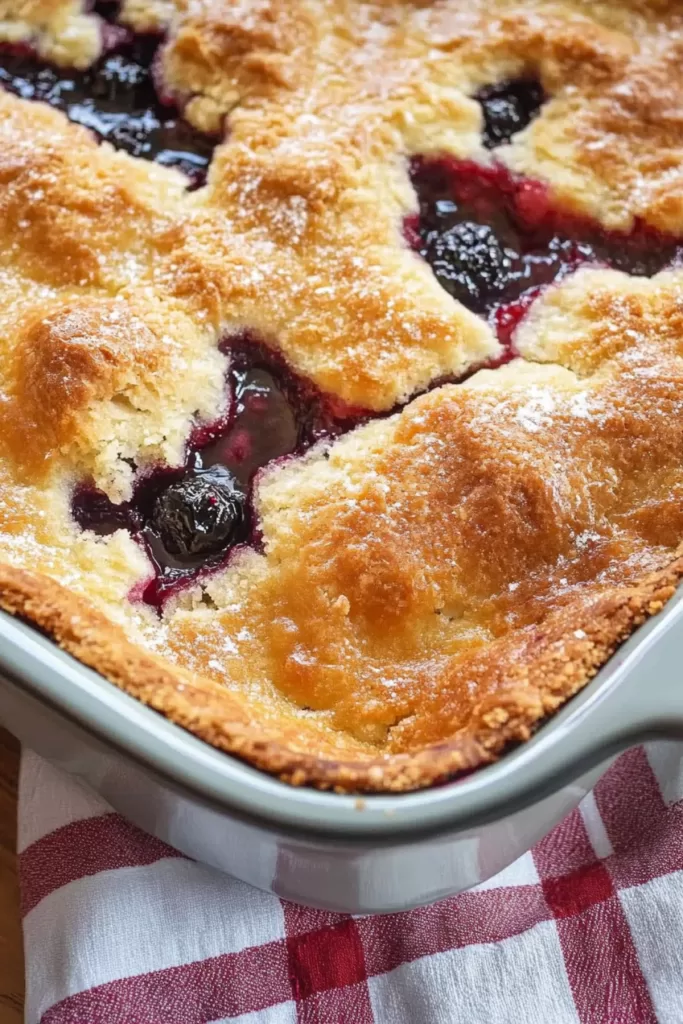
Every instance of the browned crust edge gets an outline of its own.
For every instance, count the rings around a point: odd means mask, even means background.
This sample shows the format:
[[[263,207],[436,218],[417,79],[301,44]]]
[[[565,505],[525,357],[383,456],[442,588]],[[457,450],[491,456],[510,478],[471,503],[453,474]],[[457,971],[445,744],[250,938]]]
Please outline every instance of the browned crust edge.
[[[542,623],[523,632],[510,660],[510,688],[483,700],[473,714],[470,724],[451,739],[411,754],[391,754],[365,761],[336,761],[293,751],[276,733],[253,722],[246,704],[205,677],[199,686],[189,674],[131,643],[122,629],[86,601],[47,576],[0,564],[0,608],[39,627],[65,651],[153,709],[210,744],[290,783],[343,793],[402,792],[428,787],[494,760],[512,743],[526,741],[537,726],[584,686],[635,628],[662,609],[683,576],[683,558],[679,554],[667,567],[644,578],[637,585],[612,588],[553,613]]]

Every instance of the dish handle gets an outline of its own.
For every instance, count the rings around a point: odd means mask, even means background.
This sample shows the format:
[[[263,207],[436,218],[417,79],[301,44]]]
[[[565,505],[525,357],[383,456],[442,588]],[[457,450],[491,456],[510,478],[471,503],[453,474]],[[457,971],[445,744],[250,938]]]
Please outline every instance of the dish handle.
[[[545,742],[540,743],[546,784],[550,787],[555,779],[579,776],[633,745],[655,739],[683,740],[683,588],[661,612],[646,623],[616,652],[595,681],[590,694],[575,710],[567,709],[567,714]]]

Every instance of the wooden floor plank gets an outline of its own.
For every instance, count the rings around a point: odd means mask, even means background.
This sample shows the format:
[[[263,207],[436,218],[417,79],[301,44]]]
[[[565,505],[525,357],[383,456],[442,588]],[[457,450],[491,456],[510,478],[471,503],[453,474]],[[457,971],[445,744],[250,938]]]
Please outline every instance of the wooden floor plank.
[[[16,850],[16,801],[19,755],[18,743],[7,733],[0,728],[0,1024],[23,1024],[23,987],[24,979],[22,942],[20,924]]]

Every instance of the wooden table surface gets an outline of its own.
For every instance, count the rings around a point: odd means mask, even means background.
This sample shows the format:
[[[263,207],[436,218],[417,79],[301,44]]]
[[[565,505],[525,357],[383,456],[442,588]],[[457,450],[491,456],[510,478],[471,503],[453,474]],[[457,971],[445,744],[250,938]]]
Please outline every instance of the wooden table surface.
[[[0,728],[0,1024],[23,1024],[23,959],[16,864],[16,800],[19,753],[18,743],[7,733]]]

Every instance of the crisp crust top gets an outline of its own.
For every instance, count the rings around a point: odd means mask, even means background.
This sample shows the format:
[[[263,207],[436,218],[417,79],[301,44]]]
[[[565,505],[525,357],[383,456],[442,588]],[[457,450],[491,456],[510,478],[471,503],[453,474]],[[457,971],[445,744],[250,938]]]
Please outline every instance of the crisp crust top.
[[[167,28],[163,81],[197,127],[228,132],[216,151],[206,188],[187,193],[182,174],[116,153],[48,107],[0,96],[0,606],[40,625],[71,653],[164,714],[216,745],[293,781],[351,790],[409,790],[492,759],[582,687],[625,637],[672,594],[683,570],[683,270],[645,280],[602,269],[584,269],[543,293],[517,331],[515,362],[433,390],[336,441],[262,473],[255,490],[264,550],[240,552],[223,571],[177,599],[160,620],[129,596],[150,574],[146,556],[123,530],[103,539],[77,529],[68,506],[75,481],[90,477],[117,502],[130,497],[135,465],[181,464],[191,425],[221,413],[226,359],[216,347],[224,335],[244,329],[262,337],[339,404],[385,413],[444,376],[458,377],[500,352],[489,326],[451,299],[402,238],[401,220],[417,208],[407,169],[411,154],[446,153],[486,161],[476,88],[505,77],[536,73],[550,98],[535,121],[496,156],[549,186],[559,202],[619,230],[640,222],[683,233],[683,102],[676,76],[683,24],[675,3],[403,3],[284,0],[192,3],[127,1],[122,14],[136,29]],[[85,23],[99,35],[64,61],[86,65],[100,52],[101,26],[74,3],[44,2],[0,7],[0,38],[28,41],[55,61]]]

